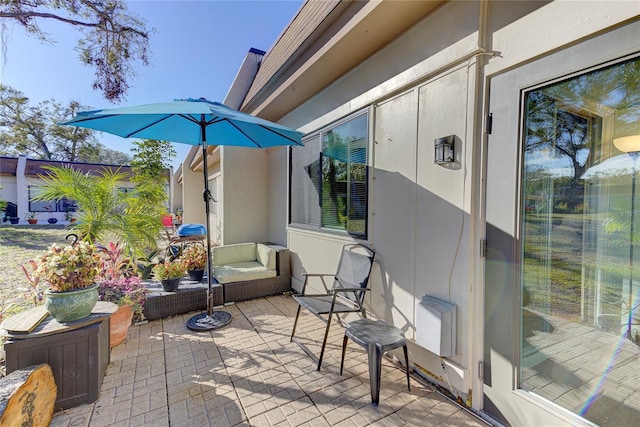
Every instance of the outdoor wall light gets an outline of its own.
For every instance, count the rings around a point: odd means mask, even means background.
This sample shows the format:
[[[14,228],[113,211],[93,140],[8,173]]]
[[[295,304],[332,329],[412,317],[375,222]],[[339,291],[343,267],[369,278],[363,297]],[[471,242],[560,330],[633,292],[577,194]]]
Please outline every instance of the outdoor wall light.
[[[455,160],[455,139],[454,135],[449,135],[449,136],[438,138],[434,140],[434,163],[439,164],[453,163]]]

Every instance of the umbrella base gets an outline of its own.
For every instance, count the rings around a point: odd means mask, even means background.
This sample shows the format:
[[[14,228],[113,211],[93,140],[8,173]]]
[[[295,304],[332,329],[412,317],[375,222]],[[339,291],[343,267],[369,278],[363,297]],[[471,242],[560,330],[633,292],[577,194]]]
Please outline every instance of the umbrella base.
[[[213,311],[210,317],[206,312],[192,317],[187,323],[187,328],[194,331],[201,332],[213,330],[226,326],[232,320],[232,316],[229,312],[223,311]]]

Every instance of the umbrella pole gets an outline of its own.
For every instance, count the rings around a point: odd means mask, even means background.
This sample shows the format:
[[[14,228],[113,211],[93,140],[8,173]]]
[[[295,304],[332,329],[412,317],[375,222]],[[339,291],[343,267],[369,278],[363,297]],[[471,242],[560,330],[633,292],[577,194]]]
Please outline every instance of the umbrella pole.
[[[212,277],[212,251],[210,239],[210,204],[211,196],[208,184],[207,146],[206,139],[203,138],[202,149],[204,176],[204,188],[203,195],[205,207],[206,238],[207,250],[207,282],[208,286],[207,297],[207,312],[208,316],[212,316],[213,312]],[[223,296],[223,305],[224,303],[224,294]],[[223,295],[224,293],[224,287],[223,289]]]
[[[203,195],[205,206],[206,239],[207,247],[207,282],[208,286],[207,293],[207,312],[191,317],[187,323],[187,328],[196,331],[201,332],[208,331],[222,327],[226,325],[231,321],[232,317],[230,313],[225,311],[213,312],[213,287],[212,282],[213,278],[212,271],[212,251],[210,237],[210,202],[212,199],[209,188],[208,183],[207,147],[206,138],[206,127],[203,114],[201,118],[202,146],[204,185]],[[222,301],[224,306],[225,300],[225,294],[224,285],[222,285]]]

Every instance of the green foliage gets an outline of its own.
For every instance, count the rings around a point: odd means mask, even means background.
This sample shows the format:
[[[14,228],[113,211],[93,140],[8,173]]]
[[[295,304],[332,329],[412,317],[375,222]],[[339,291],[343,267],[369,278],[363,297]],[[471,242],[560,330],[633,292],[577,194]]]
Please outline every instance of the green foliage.
[[[140,141],[133,141],[134,148],[130,149],[134,154],[130,165],[134,174],[130,180],[136,184],[136,191],[142,203],[155,210],[156,214],[159,216],[166,211],[164,204],[168,201],[168,197],[165,187],[168,183],[168,179],[164,173],[170,166],[171,159],[175,157],[176,153],[171,143],[166,141],[154,140],[142,140]]]
[[[64,105],[51,100],[41,102],[36,105],[30,105],[29,100],[22,92],[8,86],[0,84],[0,154],[14,156],[25,154],[29,157],[48,160],[79,161],[96,163],[125,164],[130,160],[126,154],[108,148],[97,142],[94,131],[86,128],[63,126],[57,124],[75,116],[79,110],[90,109],[73,100]]]
[[[183,264],[179,260],[171,261],[165,260],[165,262],[160,263],[156,264],[153,268],[153,273],[154,277],[158,280],[175,279],[183,276],[185,271]]]
[[[49,175],[40,177],[43,183],[38,188],[37,200],[53,200],[65,197],[76,201],[80,210],[77,214],[78,221],[73,225],[73,229],[77,232],[82,240],[92,243],[106,241],[112,234],[128,253],[141,254],[144,248],[154,248],[162,226],[159,218],[137,196],[135,189],[127,194],[119,189],[125,186],[125,174],[107,167],[96,175],[84,174],[74,169],[62,167],[48,167]]]
[[[18,0],[0,2],[0,18],[13,20],[24,28],[28,34],[46,42],[53,43],[51,36],[39,28],[38,23],[42,19],[56,20],[80,29],[82,35],[76,48],[83,63],[94,68],[95,72],[94,89],[101,91],[105,99],[114,102],[122,101],[129,87],[128,80],[136,75],[132,65],[138,61],[148,66],[148,42],[149,36],[145,21],[129,12],[125,2],[116,0],[105,2],[86,0],[63,1],[55,0]]]
[[[7,202],[1,198],[0,199],[0,211],[4,210],[7,204]],[[3,188],[2,184],[1,186],[0,184],[0,190],[4,189]]]

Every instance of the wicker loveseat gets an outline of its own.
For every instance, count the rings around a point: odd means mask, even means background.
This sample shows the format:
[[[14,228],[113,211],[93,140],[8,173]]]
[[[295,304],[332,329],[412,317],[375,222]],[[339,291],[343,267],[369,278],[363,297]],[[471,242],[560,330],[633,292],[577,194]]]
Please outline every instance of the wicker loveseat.
[[[291,284],[289,262],[289,253],[287,249],[277,245],[250,242],[213,247],[213,274],[217,281],[224,287],[225,297],[225,303],[239,301],[266,296],[279,294],[291,290]]]

